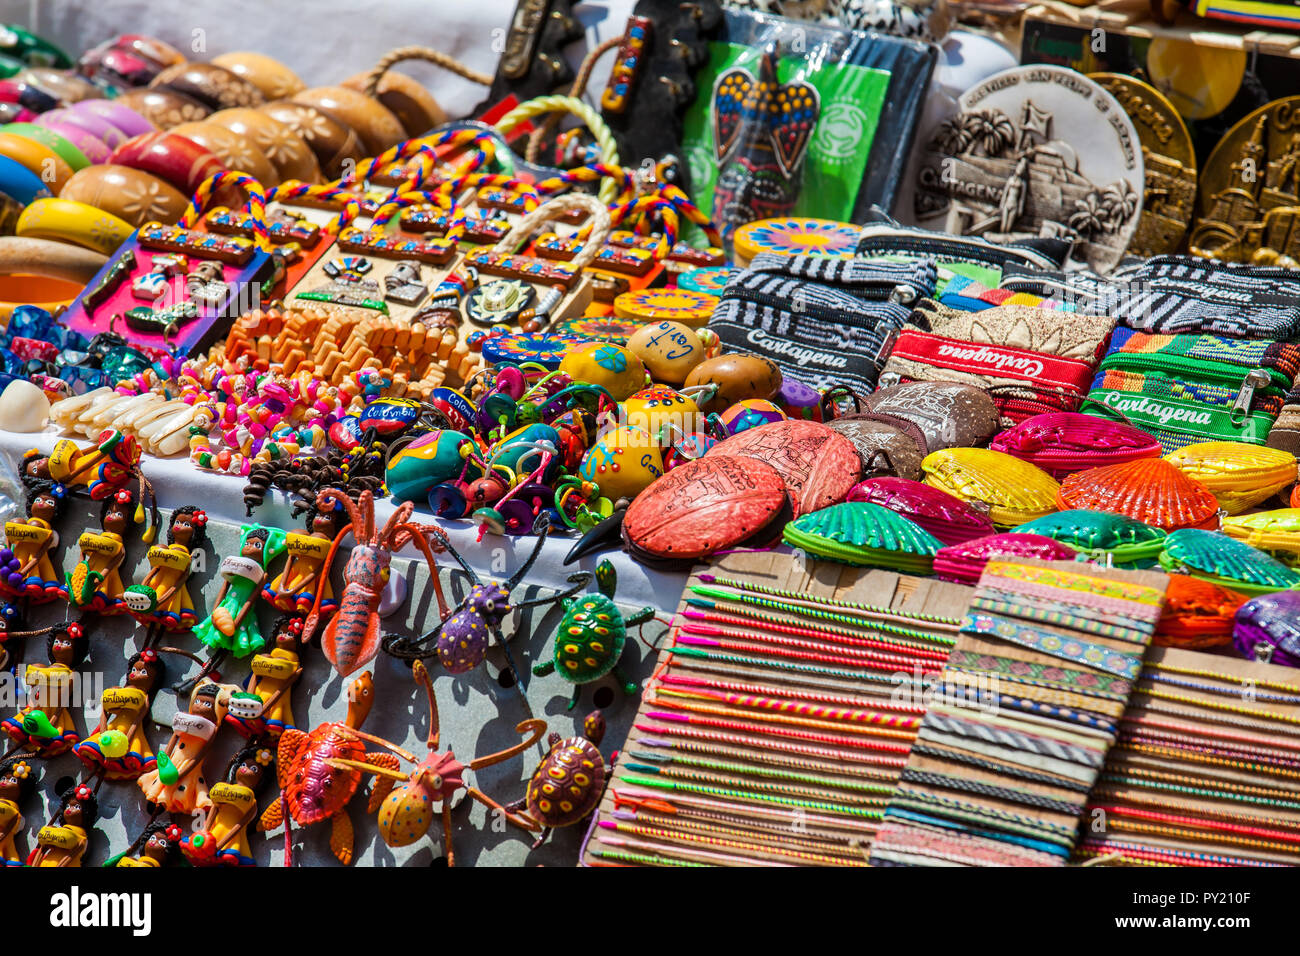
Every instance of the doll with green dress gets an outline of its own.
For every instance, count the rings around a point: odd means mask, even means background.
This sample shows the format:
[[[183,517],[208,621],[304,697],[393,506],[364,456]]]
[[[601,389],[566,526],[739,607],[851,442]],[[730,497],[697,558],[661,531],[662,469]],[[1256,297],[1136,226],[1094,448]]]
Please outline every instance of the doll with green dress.
[[[260,651],[266,645],[253,609],[265,580],[268,565],[285,551],[286,536],[284,530],[246,524],[241,530],[239,555],[223,559],[220,571],[223,580],[211,615],[195,627],[194,632],[201,642],[215,653],[203,670],[208,671],[229,653],[240,660]]]

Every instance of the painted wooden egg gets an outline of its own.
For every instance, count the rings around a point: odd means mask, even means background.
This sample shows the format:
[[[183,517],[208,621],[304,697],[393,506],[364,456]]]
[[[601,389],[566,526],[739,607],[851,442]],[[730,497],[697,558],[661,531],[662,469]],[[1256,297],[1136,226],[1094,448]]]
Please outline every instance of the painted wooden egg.
[[[625,497],[634,498],[664,473],[664,466],[660,449],[657,442],[649,433],[637,428],[619,427],[600,438],[584,455],[579,471],[581,477],[598,485],[602,496],[614,500]]]
[[[434,430],[416,439],[391,457],[387,467],[386,478],[389,493],[400,501],[410,499],[423,499],[434,485],[460,476],[465,461],[461,452],[462,447],[474,448],[472,440],[464,433],[448,430]],[[479,471],[472,463],[466,480],[478,477]]]
[[[629,349],[609,343],[590,343],[568,350],[560,364],[560,370],[570,376],[573,381],[602,386],[608,390],[615,401],[622,402],[645,384],[645,369],[640,359]]]
[[[697,432],[702,426],[702,419],[698,406],[691,398],[665,385],[654,385],[636,392],[624,402],[624,420],[628,426],[643,430],[666,444],[682,436]],[[668,434],[664,434],[665,426],[669,426]]]
[[[706,358],[705,348],[698,335],[690,327],[674,321],[660,321],[640,327],[628,340],[628,348],[638,356],[654,380],[676,385],[683,384],[691,371]]]
[[[746,399],[729,407],[717,416],[716,421],[723,432],[729,436],[734,435],[751,428],[770,423],[786,420],[786,414],[771,401],[760,399]]]

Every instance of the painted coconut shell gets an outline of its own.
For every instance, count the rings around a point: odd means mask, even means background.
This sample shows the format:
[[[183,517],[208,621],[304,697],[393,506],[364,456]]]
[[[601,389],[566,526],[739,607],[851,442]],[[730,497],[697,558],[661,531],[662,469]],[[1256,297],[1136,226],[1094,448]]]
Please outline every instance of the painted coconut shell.
[[[1140,459],[1161,457],[1161,446],[1153,437],[1132,425],[1075,412],[1055,412],[1033,416],[994,437],[988,448],[1014,456],[1042,468],[1058,480],[1073,472],[1104,464],[1116,464]]]
[[[845,502],[799,517],[786,526],[783,536],[785,543],[820,558],[857,566],[878,566],[909,573],[929,574],[934,554],[943,546],[938,539],[906,518],[883,506],[866,502]]]
[[[1300,586],[1300,573],[1252,547],[1221,533],[1197,529],[1183,529],[1169,534],[1160,561],[1161,565],[1170,570],[1189,570],[1192,574],[1249,594],[1266,593]]]
[[[1170,576],[1163,609],[1153,639],[1154,644],[1196,649],[1225,645],[1231,641],[1236,613],[1246,600],[1245,596],[1218,585],[1190,575],[1175,574]]]
[[[865,480],[852,488],[847,497],[850,502],[860,501],[878,504],[907,517],[911,521],[928,532],[945,545],[952,545],[994,533],[996,529],[986,513],[977,507],[946,492],[922,483],[895,477],[880,477]]]
[[[1199,481],[1212,492],[1226,513],[1234,514],[1265,501],[1295,483],[1297,476],[1297,459],[1291,453],[1274,448],[1230,441],[1213,441],[1191,444],[1171,453],[1164,458],[1185,474]]]
[[[1186,475],[1169,462],[1162,459],[1145,459],[1138,461],[1090,469],[1068,476],[1060,487],[1056,502],[1062,510],[1075,509],[1102,511],[1126,515],[1144,523],[1169,530],[1188,528],[1208,528],[1216,525],[1219,503],[1204,484]]]
[[[924,437],[914,425],[901,419],[893,419],[897,424],[879,418],[864,416],[843,417],[827,422],[826,426],[851,441],[858,452],[865,476],[890,475],[912,480],[919,480],[921,476],[921,462],[925,455]]]
[[[985,449],[967,448],[952,448],[930,454],[922,463],[925,483],[969,502],[982,502],[989,506],[990,517],[995,526],[1006,528],[1014,527],[1055,511],[1059,484],[1044,471],[1009,455]]]
[[[1237,649],[1250,658],[1270,660],[1274,664],[1300,668],[1300,592],[1289,591],[1255,598],[1244,603],[1236,612],[1232,640]]]
[[[1127,516],[1112,513],[1071,509],[1043,517],[1017,527],[1016,532],[1039,534],[1069,545],[1079,551],[1110,554],[1117,566],[1153,565],[1163,549],[1166,531],[1143,523]]]
[[[795,515],[806,514],[843,501],[847,493],[863,477],[861,460],[852,442],[823,424],[800,420],[786,420],[752,428],[719,442],[705,457],[720,455],[757,459],[776,469],[785,482]]]
[[[671,568],[683,567],[719,551],[742,545],[761,546],[778,540],[782,527],[793,516],[784,480],[772,466],[754,459],[712,454],[673,469],[637,496],[625,514],[621,533],[630,554],[644,563]]]
[[[1046,560],[1074,560],[1076,551],[1069,546],[1040,535],[1017,533],[999,533],[943,548],[934,556],[933,571],[941,580],[971,585],[978,581],[986,564],[996,558],[1034,558]]]

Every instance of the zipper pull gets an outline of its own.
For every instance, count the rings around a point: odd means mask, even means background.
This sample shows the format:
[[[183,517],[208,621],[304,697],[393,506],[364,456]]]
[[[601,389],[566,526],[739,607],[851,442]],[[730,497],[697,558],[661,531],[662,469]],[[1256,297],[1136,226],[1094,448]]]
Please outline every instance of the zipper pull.
[[[898,284],[894,288],[890,296],[890,301],[905,306],[911,306],[915,301],[917,296],[916,289],[910,285]]]
[[[1240,424],[1248,415],[1254,392],[1268,386],[1271,380],[1269,373],[1262,369],[1256,369],[1249,372],[1246,376],[1232,408],[1231,418],[1234,424]]]

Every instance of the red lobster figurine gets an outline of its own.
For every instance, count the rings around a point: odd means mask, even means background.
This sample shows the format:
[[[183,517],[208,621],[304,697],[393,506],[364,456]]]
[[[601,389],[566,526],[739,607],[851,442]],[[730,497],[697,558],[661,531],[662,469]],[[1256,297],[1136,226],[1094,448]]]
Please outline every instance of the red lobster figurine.
[[[409,522],[415,506],[409,501],[399,506],[380,531],[376,534],[373,494],[363,490],[355,503],[344,491],[327,488],[317,499],[325,505],[339,502],[349,515],[349,523],[340,530],[332,543],[321,571],[322,580],[328,574],[343,538],[350,532],[356,541],[344,569],[344,585],[337,613],[329,622],[322,634],[322,651],[339,674],[345,677],[372,661],[380,651],[379,606],[389,577],[392,554],[413,541],[427,561],[441,616],[445,617],[448,612],[429,539],[434,529]],[[323,587],[318,587],[315,601],[303,629],[303,643],[310,640],[320,622]]]

